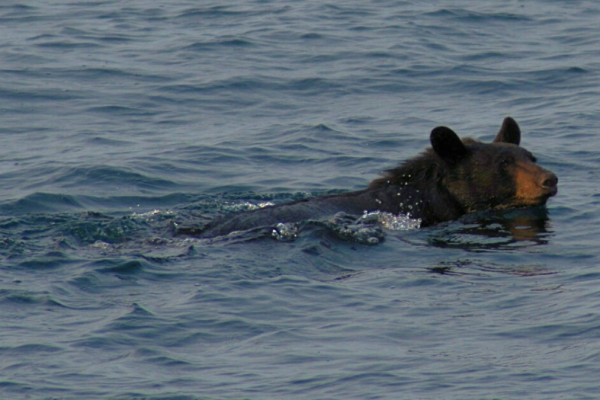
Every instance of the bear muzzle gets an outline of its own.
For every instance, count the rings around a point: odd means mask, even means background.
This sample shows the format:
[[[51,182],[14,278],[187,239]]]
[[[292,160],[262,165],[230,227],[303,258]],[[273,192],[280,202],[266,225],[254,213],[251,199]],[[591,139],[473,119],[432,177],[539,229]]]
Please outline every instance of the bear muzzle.
[[[545,190],[547,191],[549,197],[555,196],[557,194],[558,190],[557,186],[558,182],[558,177],[553,173],[549,171],[545,170],[545,174],[541,177],[539,185]]]
[[[515,179],[516,192],[515,195],[517,204],[524,205],[540,205],[545,204],[548,198],[556,195],[558,191],[557,187],[558,179],[555,174],[533,163],[526,162],[516,164],[514,179]]]

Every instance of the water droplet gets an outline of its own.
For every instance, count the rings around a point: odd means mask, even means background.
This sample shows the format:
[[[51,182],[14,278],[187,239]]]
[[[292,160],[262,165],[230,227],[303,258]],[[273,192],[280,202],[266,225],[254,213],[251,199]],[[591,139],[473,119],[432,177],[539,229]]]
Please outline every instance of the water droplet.
[[[278,223],[273,229],[271,233],[272,237],[279,241],[290,241],[295,239],[298,235],[298,227],[293,223]]]

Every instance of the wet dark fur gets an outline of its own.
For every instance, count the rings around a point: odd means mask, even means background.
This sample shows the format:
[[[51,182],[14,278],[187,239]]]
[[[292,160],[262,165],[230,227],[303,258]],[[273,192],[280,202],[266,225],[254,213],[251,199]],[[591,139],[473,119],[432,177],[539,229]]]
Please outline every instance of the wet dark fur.
[[[396,214],[409,214],[414,218],[420,218],[424,226],[455,219],[467,213],[487,209],[539,205],[545,204],[548,198],[556,193],[558,180],[554,174],[536,165],[532,154],[520,146],[520,130],[514,119],[507,117],[493,143],[483,143],[470,139],[460,140],[453,131],[445,127],[435,128],[431,134],[432,148],[427,149],[424,153],[385,173],[383,177],[374,180],[367,189],[347,193],[310,198],[291,203],[272,206],[216,220],[199,230],[190,229],[179,232],[206,237],[212,237],[259,227],[273,226],[281,222],[298,222],[304,220],[330,217],[340,211],[361,216],[364,212],[381,211]]]

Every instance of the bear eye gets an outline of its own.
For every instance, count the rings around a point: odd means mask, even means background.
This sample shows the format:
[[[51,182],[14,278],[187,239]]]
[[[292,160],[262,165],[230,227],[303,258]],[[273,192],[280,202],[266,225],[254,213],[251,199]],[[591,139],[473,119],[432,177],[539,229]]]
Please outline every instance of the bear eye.
[[[537,162],[537,158],[535,156],[531,155],[530,158],[530,160],[534,163],[536,163]]]
[[[510,162],[510,159],[506,158],[505,158],[500,161],[500,166],[501,168],[505,168],[509,166]]]

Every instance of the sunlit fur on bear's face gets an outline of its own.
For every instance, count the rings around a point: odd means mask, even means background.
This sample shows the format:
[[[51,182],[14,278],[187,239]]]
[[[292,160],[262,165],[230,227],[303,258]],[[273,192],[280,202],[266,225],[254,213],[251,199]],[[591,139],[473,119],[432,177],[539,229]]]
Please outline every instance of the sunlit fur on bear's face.
[[[457,163],[448,167],[447,174],[442,180],[448,189],[461,203],[465,210],[469,212],[491,208],[501,208],[542,205],[546,203],[547,199],[555,194],[557,180],[554,174],[536,164],[536,159],[530,152],[516,144],[499,142],[487,143],[481,143],[466,138],[463,142],[467,150],[466,155]]]

